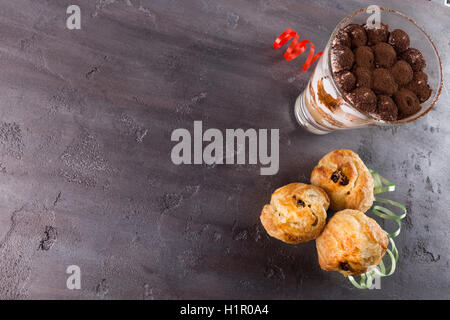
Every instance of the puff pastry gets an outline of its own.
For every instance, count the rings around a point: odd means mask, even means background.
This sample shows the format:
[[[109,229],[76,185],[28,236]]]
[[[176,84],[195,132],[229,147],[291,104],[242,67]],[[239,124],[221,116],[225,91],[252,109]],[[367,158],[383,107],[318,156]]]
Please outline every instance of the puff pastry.
[[[319,237],[316,240],[316,246],[320,265],[323,270],[336,270],[346,276],[363,274],[373,266],[378,265],[385,253],[388,246],[388,239],[386,234],[377,223],[376,221],[368,217],[362,212],[355,210],[347,209],[336,213],[330,220]]]
[[[296,244],[317,238],[325,226],[327,214],[326,212],[329,206],[329,199],[326,193],[319,187],[301,183],[291,183],[276,190],[272,195],[270,203],[264,206],[260,218],[262,224],[270,236],[291,244]]]
[[[336,150],[325,155],[314,169],[311,175],[311,183],[324,189],[330,197],[330,209],[334,210],[353,209],[365,212],[372,206],[374,197],[373,190],[374,186],[373,179],[368,169],[356,153],[350,150],[343,149],[341,150]]]

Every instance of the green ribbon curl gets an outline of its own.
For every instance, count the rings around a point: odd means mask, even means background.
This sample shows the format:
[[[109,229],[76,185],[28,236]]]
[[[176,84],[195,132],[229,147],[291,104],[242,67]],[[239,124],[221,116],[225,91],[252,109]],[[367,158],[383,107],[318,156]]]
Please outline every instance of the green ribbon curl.
[[[384,277],[391,276],[395,271],[399,257],[399,253],[393,239],[399,235],[401,230],[401,220],[405,218],[407,213],[407,210],[405,206],[392,200],[379,197],[375,197],[374,202],[378,203],[373,206],[372,211],[375,215],[385,220],[394,221],[397,225],[397,229],[391,233],[386,232],[389,240],[390,248],[388,247],[384,256],[379,265],[361,275],[358,282],[353,276],[348,276],[349,281],[358,289],[372,289],[373,280],[378,277]],[[369,170],[372,175],[374,182],[374,194],[376,194],[395,191],[395,184],[389,181],[374,170]],[[401,210],[401,214],[396,214],[391,210],[380,204],[388,205]],[[384,261],[385,258],[389,258],[391,264],[386,268]]]

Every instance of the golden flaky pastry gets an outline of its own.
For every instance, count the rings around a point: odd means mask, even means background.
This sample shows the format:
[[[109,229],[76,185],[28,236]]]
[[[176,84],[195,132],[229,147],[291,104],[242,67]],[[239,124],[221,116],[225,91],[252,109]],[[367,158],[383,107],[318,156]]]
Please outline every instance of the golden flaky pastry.
[[[347,209],[336,213],[330,220],[321,234],[316,240],[316,246],[320,265],[323,270],[337,270],[346,276],[363,274],[371,267],[379,264],[386,251],[388,244],[388,237],[375,220],[368,217],[362,212],[355,210]]]
[[[320,188],[314,186],[301,183],[291,183],[276,190],[272,195],[270,204],[265,205],[262,211],[260,218],[262,224],[270,236],[291,244],[295,244],[308,241],[317,238],[325,226],[327,214],[326,211],[329,206],[329,199],[326,193]]]
[[[373,179],[368,169],[356,153],[350,150],[343,149],[331,152],[323,157],[313,171],[311,175],[311,183],[324,189],[327,193],[331,200],[330,209],[334,210],[353,209],[365,212],[372,206],[374,197],[373,190],[374,186]]]

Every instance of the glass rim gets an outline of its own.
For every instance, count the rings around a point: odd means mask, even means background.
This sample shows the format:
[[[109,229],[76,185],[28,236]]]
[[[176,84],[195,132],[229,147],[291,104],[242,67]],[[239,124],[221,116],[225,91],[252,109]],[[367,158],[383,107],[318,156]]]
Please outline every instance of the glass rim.
[[[395,124],[403,124],[415,121],[428,113],[435,105],[441,93],[443,85],[443,78],[442,61],[436,46],[427,32],[410,17],[396,10],[382,7],[380,7],[381,10],[399,15],[412,23],[425,35],[431,44],[439,62],[439,70],[440,82],[434,98],[429,107],[422,113],[418,113],[409,118],[393,121],[382,120],[369,113],[355,107],[346,97],[346,92],[343,92],[337,84],[336,84],[331,65],[331,44],[337,32],[341,29],[348,20],[354,16],[367,10],[367,8],[359,9],[349,14],[340,21],[333,31],[331,36],[327,44],[328,52],[327,54],[328,64],[333,85],[341,95],[344,100],[357,111],[363,114],[372,120],[379,124],[384,124],[388,125]]]

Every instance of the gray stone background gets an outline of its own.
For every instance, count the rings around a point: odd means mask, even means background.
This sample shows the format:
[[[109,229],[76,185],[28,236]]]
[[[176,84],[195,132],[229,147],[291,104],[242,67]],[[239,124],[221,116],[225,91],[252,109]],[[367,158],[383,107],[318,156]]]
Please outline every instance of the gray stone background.
[[[293,103],[303,89],[312,71],[301,72],[304,57],[288,62],[281,58],[284,51],[270,48],[276,36],[290,26],[322,50],[338,20],[354,10],[374,4],[396,9],[412,17],[430,33],[440,51],[446,79],[450,74],[450,10],[440,1],[404,1],[170,0],[141,1],[137,0],[60,1],[0,0],[0,298],[127,299],[189,298],[194,299],[238,298],[253,299],[398,299],[449,298],[449,176],[450,133],[447,124],[449,118],[450,88],[446,81],[438,104],[424,119],[399,127],[371,128],[314,136],[301,130],[293,118]],[[407,205],[409,213],[397,242],[401,255],[395,275],[381,281],[382,290],[359,291],[338,273],[322,271],[318,265],[314,242],[292,246],[268,237],[259,222],[260,211],[275,188],[293,181],[307,182],[310,172],[321,156],[336,148],[349,148],[358,152],[367,165],[397,183],[399,189],[389,197]],[[175,166],[170,162],[171,132],[177,128],[192,128],[194,120],[202,120],[205,128],[280,128],[280,172],[274,176],[259,176],[259,165],[226,166]],[[81,6],[82,30],[70,31],[65,27],[66,8],[70,3]],[[66,267],[73,264],[80,266],[82,274],[82,290],[66,289]]]

